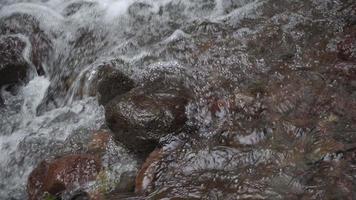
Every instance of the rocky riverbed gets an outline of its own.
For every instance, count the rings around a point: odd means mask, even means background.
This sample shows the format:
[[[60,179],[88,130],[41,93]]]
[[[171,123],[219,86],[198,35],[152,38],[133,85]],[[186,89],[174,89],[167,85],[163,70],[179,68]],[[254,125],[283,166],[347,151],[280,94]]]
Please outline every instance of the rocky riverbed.
[[[356,199],[356,3],[351,0],[80,0],[1,0],[0,8],[0,199],[61,200],[156,199]]]

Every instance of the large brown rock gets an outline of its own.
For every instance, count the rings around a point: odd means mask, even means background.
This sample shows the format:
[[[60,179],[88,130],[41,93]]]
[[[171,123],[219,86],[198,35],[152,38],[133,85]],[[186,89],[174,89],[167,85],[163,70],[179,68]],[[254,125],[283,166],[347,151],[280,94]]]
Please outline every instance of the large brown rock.
[[[25,80],[29,66],[24,57],[23,56],[23,52],[26,46],[26,43],[18,37],[14,36],[7,36],[9,37],[4,37],[0,39],[0,87],[4,85],[9,84],[20,82]]]
[[[178,81],[161,78],[153,81],[150,81],[139,87],[133,89],[129,92],[123,95],[116,97],[105,106],[107,124],[114,133],[117,139],[134,152],[146,154],[152,151],[157,144],[160,138],[166,135],[180,130],[184,125],[186,121],[185,107],[190,97],[188,90],[183,84]]]
[[[101,161],[96,157],[92,155],[86,154],[81,154],[79,155],[67,155],[49,162],[47,161],[42,161],[37,168],[33,170],[29,177],[27,186],[28,196],[30,200],[34,200],[41,199],[45,194],[47,192],[52,195],[57,196],[63,191],[68,190],[75,189],[75,187],[82,186],[90,181],[94,180],[101,169]]]

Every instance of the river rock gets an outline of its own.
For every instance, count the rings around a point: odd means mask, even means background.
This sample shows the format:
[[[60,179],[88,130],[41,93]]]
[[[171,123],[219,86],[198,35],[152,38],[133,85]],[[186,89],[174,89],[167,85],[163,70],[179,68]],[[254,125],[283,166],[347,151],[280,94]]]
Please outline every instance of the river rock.
[[[79,155],[69,155],[56,159],[52,161],[44,161],[39,164],[31,173],[29,177],[27,186],[28,196],[30,200],[34,200],[41,199],[47,191],[50,195],[57,196],[64,191],[74,189],[78,186],[83,186],[89,182],[94,180],[101,169],[101,161],[96,157],[92,155],[86,154],[81,154]]]
[[[15,36],[7,36],[9,37],[4,37],[0,39],[0,87],[7,84],[17,83],[25,80],[29,66],[22,54],[26,45],[24,41],[19,38]]]
[[[49,196],[54,198],[69,199],[94,199],[101,200],[108,192],[115,191],[121,193],[133,192],[136,173],[136,168],[135,163],[127,152],[119,146],[117,146],[110,131],[104,130],[95,131],[89,138],[80,138],[84,141],[79,141],[82,147],[77,151],[72,152],[67,150],[59,153],[61,156],[51,160],[44,160],[33,170],[29,176],[27,186],[27,191],[29,199],[41,199]],[[64,146],[74,141],[66,141]]]
[[[160,138],[170,133],[178,131],[182,128],[186,121],[185,107],[189,100],[190,96],[188,90],[182,83],[178,81],[160,78],[152,81],[149,81],[141,86],[133,89],[129,92],[123,95],[116,97],[105,106],[106,114],[106,121],[108,126],[114,133],[117,139],[131,150],[137,153],[142,153],[146,154],[154,149]]]
[[[118,70],[109,65],[104,65],[103,67],[99,69],[97,82],[96,87],[98,100],[99,104],[104,105],[105,105],[112,99],[117,95],[121,95],[129,91],[133,88],[135,84],[134,81]]]
[[[155,175],[156,166],[159,162],[163,155],[163,149],[158,149],[158,148],[151,152],[150,154],[146,159],[138,173],[136,177],[135,184],[135,192],[137,193],[141,193],[145,192],[153,181],[154,181]]]
[[[45,73],[43,64],[50,55],[52,50],[52,44],[50,40],[48,35],[40,28],[40,23],[35,17],[28,14],[22,13],[15,13],[11,15],[0,19],[0,34],[21,34],[28,37],[32,47],[31,52],[31,59],[32,63],[36,66],[37,71],[39,75],[43,75]]]

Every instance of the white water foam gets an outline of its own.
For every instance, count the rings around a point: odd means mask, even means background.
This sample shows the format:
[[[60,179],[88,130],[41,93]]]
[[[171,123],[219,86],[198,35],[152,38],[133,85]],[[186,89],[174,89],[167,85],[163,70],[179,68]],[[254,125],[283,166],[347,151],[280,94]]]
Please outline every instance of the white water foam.
[[[24,101],[22,108],[23,117],[23,121],[22,125],[25,126],[27,122],[31,121],[36,114],[36,110],[38,106],[41,102],[44,97],[46,91],[50,84],[49,80],[43,76],[39,76],[37,77],[36,77],[27,84],[23,89],[23,94],[25,98]]]

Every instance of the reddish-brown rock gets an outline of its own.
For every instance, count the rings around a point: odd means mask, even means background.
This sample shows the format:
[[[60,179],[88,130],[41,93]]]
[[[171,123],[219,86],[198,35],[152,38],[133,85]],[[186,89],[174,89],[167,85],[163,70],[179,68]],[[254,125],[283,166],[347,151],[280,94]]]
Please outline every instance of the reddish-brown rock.
[[[72,190],[79,186],[82,186],[86,184],[90,181],[94,180],[101,169],[101,161],[97,157],[87,154],[82,154],[78,155],[69,155],[56,159],[52,161],[44,161],[40,163],[38,167],[33,170],[28,179],[27,189],[29,200],[36,200],[41,199],[46,192],[52,195],[58,195],[65,190]]]
[[[92,135],[91,140],[88,145],[89,152],[90,151],[96,152],[105,151],[107,148],[107,146],[110,141],[111,140],[113,139],[111,133],[105,130],[101,130],[96,132]]]
[[[150,154],[145,161],[142,166],[136,177],[135,190],[136,193],[141,193],[145,192],[145,191],[154,180],[155,172],[155,166],[163,156],[163,150],[161,149],[155,149],[154,151],[150,153]]]

